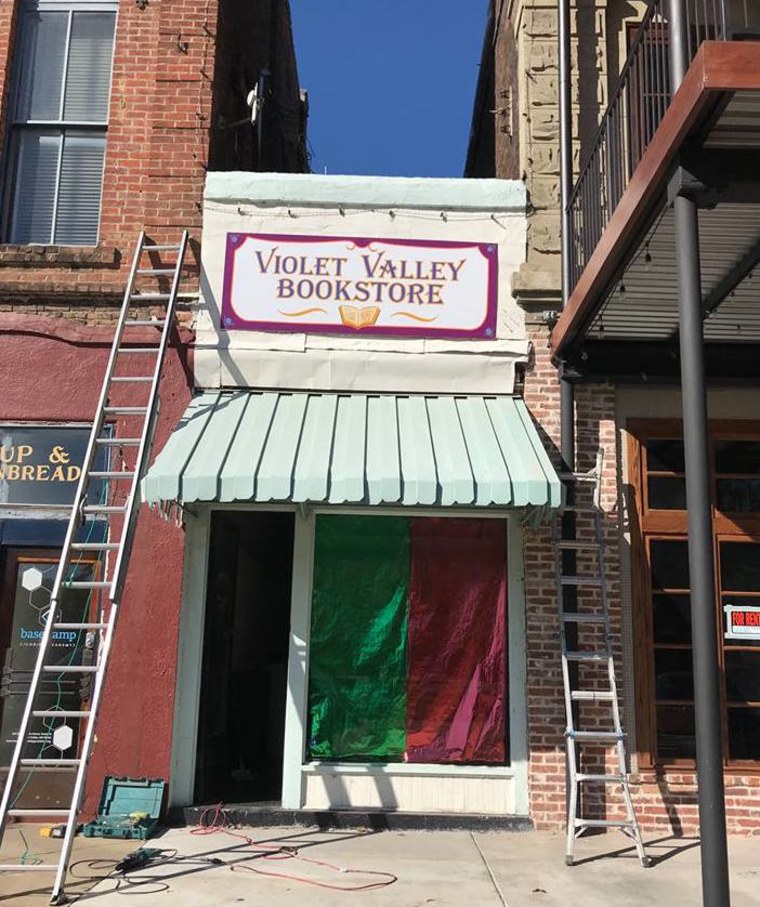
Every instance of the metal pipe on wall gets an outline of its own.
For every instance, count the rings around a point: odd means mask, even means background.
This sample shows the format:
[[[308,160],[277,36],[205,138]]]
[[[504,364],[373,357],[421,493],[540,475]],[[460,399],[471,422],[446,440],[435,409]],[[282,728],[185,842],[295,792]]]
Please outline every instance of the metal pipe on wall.
[[[559,87],[560,163],[562,307],[567,307],[571,288],[571,231],[569,201],[572,185],[572,112],[570,0],[558,0]],[[560,373],[560,449],[565,468],[569,471],[575,470],[574,409],[574,386]]]
[[[682,402],[686,481],[696,739],[703,903],[704,907],[729,907],[730,899],[724,792],[722,741],[722,715],[718,653],[718,623],[716,618],[714,560],[710,495],[708,423],[705,379],[702,298],[697,203],[690,198],[679,196],[674,201],[677,267],[678,271]],[[668,0],[671,58],[671,78],[674,92],[683,80],[689,64],[688,33],[684,0]]]

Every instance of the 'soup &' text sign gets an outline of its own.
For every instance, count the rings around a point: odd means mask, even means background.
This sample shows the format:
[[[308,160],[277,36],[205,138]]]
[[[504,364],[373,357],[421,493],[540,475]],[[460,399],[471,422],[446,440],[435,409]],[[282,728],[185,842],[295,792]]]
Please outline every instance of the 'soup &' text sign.
[[[496,331],[498,256],[496,245],[481,243],[254,234],[228,234],[221,319],[225,328],[263,331],[421,337],[494,339]]]

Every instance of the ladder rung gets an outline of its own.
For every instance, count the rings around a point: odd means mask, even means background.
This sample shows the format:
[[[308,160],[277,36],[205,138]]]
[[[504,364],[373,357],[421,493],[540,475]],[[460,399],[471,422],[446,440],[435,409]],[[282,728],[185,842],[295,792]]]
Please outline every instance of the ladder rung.
[[[71,545],[72,550],[83,551],[99,551],[118,550],[120,544],[116,543],[107,543],[73,542]]]
[[[143,414],[148,412],[148,407],[132,406],[106,406],[103,411],[108,414],[118,414],[122,415],[135,414]]]
[[[577,690],[571,692],[571,698],[573,701],[586,702],[609,702],[614,700],[615,694],[611,691],[599,691]]]
[[[137,438],[98,438],[95,443],[105,446],[119,447],[120,446],[139,446],[141,439]]]
[[[93,471],[88,474],[90,478],[102,478],[125,479],[130,479],[134,477],[135,473],[132,471]]]
[[[93,673],[98,670],[98,666],[94,665],[45,665],[42,670],[48,673]]]
[[[575,781],[582,782],[617,783],[622,784],[626,781],[625,776],[621,775],[593,774],[578,774]]]
[[[32,713],[33,717],[42,717],[53,718],[57,717],[64,718],[88,718],[92,713],[88,710],[59,710],[51,709],[49,710],[34,710]]]
[[[0,871],[38,872],[54,872],[58,870],[58,865],[48,864],[0,864]],[[9,811],[8,815],[13,815],[13,811]],[[52,815],[52,812],[49,812],[45,815]]]
[[[156,244],[144,243],[141,251],[145,252],[160,251],[180,251],[182,245],[172,244]]]
[[[54,629],[77,630],[92,630],[107,629],[108,624],[104,622],[59,622],[54,624]]]
[[[607,653],[603,652],[594,652],[573,651],[565,653],[565,657],[570,661],[592,661],[597,662],[608,661],[611,656]]]
[[[26,758],[20,760],[20,766],[27,766],[42,767],[46,766],[61,767],[65,768],[78,766],[82,760],[78,758]]]
[[[69,809],[25,808],[14,808],[8,810],[7,815],[17,817],[38,816],[69,816]]]
[[[594,819],[574,818],[574,828],[627,828],[636,829],[636,823],[626,820],[610,820]]]
[[[154,293],[134,293],[130,296],[130,300],[134,302],[151,301],[161,301],[170,299],[171,294],[167,293]]]
[[[577,613],[578,612],[563,612],[563,620],[567,622],[579,624],[602,624],[606,623],[606,619],[604,615]]]
[[[166,319],[131,319],[125,322],[125,327],[163,327],[166,323]]]
[[[154,380],[154,376],[114,376],[109,380],[116,383],[142,383],[151,382]]]
[[[561,550],[598,550],[600,546],[597,541],[586,541],[574,539],[561,539],[556,543]]]
[[[150,268],[148,269],[139,269],[134,272],[138,275],[174,275],[176,268]]]
[[[121,354],[158,354],[159,350],[159,347],[119,347],[117,351]]]
[[[78,581],[64,582],[63,588],[68,589],[105,589],[110,587],[112,583],[108,581],[91,581]]]
[[[82,508],[82,512],[86,514],[110,514],[125,513],[127,509],[127,505],[87,505]]]
[[[624,734],[613,731],[568,731],[567,735],[579,742],[603,742],[619,740],[624,738]]]
[[[569,586],[581,586],[602,587],[602,581],[600,577],[596,576],[580,575],[582,576],[566,576],[564,575],[560,577],[562,585]]]

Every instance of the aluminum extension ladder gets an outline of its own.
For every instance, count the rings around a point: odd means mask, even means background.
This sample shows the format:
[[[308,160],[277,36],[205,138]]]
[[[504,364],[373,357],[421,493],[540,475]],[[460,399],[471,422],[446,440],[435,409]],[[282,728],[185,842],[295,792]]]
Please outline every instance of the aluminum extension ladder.
[[[586,473],[562,473],[569,499],[564,511],[570,515],[571,524],[559,514],[553,517],[552,534],[555,553],[557,596],[560,612],[561,653],[566,717],[566,741],[569,796],[567,822],[566,865],[573,865],[575,840],[587,831],[596,828],[618,828],[634,842],[642,867],[653,865],[645,851],[628,784],[625,735],[621,723],[611,636],[602,513],[600,502],[603,453],[600,449],[595,468]],[[584,793],[608,787],[620,788],[627,818],[611,819],[588,816]],[[577,538],[575,522],[577,517],[592,521],[592,539]],[[606,759],[599,749],[615,745],[616,765],[611,775],[606,767]],[[602,666],[603,680],[583,678],[583,669],[593,665]],[[585,555],[593,566],[580,575],[576,569],[576,557]],[[585,705],[599,711],[590,718],[591,726],[583,727],[584,719],[580,714]],[[591,749],[596,750],[596,763],[589,770],[584,764]],[[584,631],[592,637],[584,639]]]
[[[186,230],[177,244],[154,244],[141,233],[137,244],[52,592],[49,610],[0,807],[0,844],[12,817],[61,817],[66,826],[58,863],[0,864],[0,870],[54,872],[51,904],[66,903],[65,882],[92,750],[97,718],[139,507],[139,484],[149,460],[159,406],[158,387],[165,355],[174,323],[174,315],[188,238]],[[55,768],[76,772],[68,809],[34,809],[14,807],[27,782],[20,784],[22,768],[34,772],[36,768]],[[68,675],[89,683],[88,701],[78,709],[42,708],[37,701],[51,680],[60,682]],[[49,664],[53,632],[68,631],[77,633],[77,650],[85,639],[80,664]],[[87,597],[97,596],[97,610],[90,608],[77,623],[61,617],[61,599],[67,589],[86,590]],[[71,721],[79,722],[79,735],[73,730],[60,736],[81,742],[79,757],[50,756],[46,737]],[[101,531],[103,541],[81,541],[82,527],[89,518]],[[139,405],[119,403],[119,392],[137,388],[146,391]],[[80,579],[82,559],[96,560],[99,575],[93,572],[89,579]],[[155,342],[134,341],[155,327]],[[39,727],[35,733],[33,718],[46,722],[41,744]],[[146,319],[146,307],[161,313]],[[112,422],[118,421],[118,431],[111,433]]]

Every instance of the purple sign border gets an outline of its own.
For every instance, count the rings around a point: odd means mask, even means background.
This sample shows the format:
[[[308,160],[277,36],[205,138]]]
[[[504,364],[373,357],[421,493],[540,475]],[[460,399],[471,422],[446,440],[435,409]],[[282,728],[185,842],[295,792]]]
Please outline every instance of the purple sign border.
[[[498,304],[498,246],[494,243],[484,243],[430,240],[420,241],[371,237],[315,236],[255,233],[227,233],[227,239],[222,300],[222,329],[286,333],[323,334],[358,336],[398,336],[413,339],[495,339]],[[418,248],[477,249],[488,262],[488,281],[486,315],[481,325],[472,329],[459,329],[447,328],[436,330],[429,327],[386,327],[370,326],[359,329],[337,324],[305,324],[289,326],[280,322],[250,321],[241,318],[233,309],[231,298],[236,253],[247,238],[294,243],[298,242],[319,243],[350,242],[363,249],[376,242],[394,246]]]

